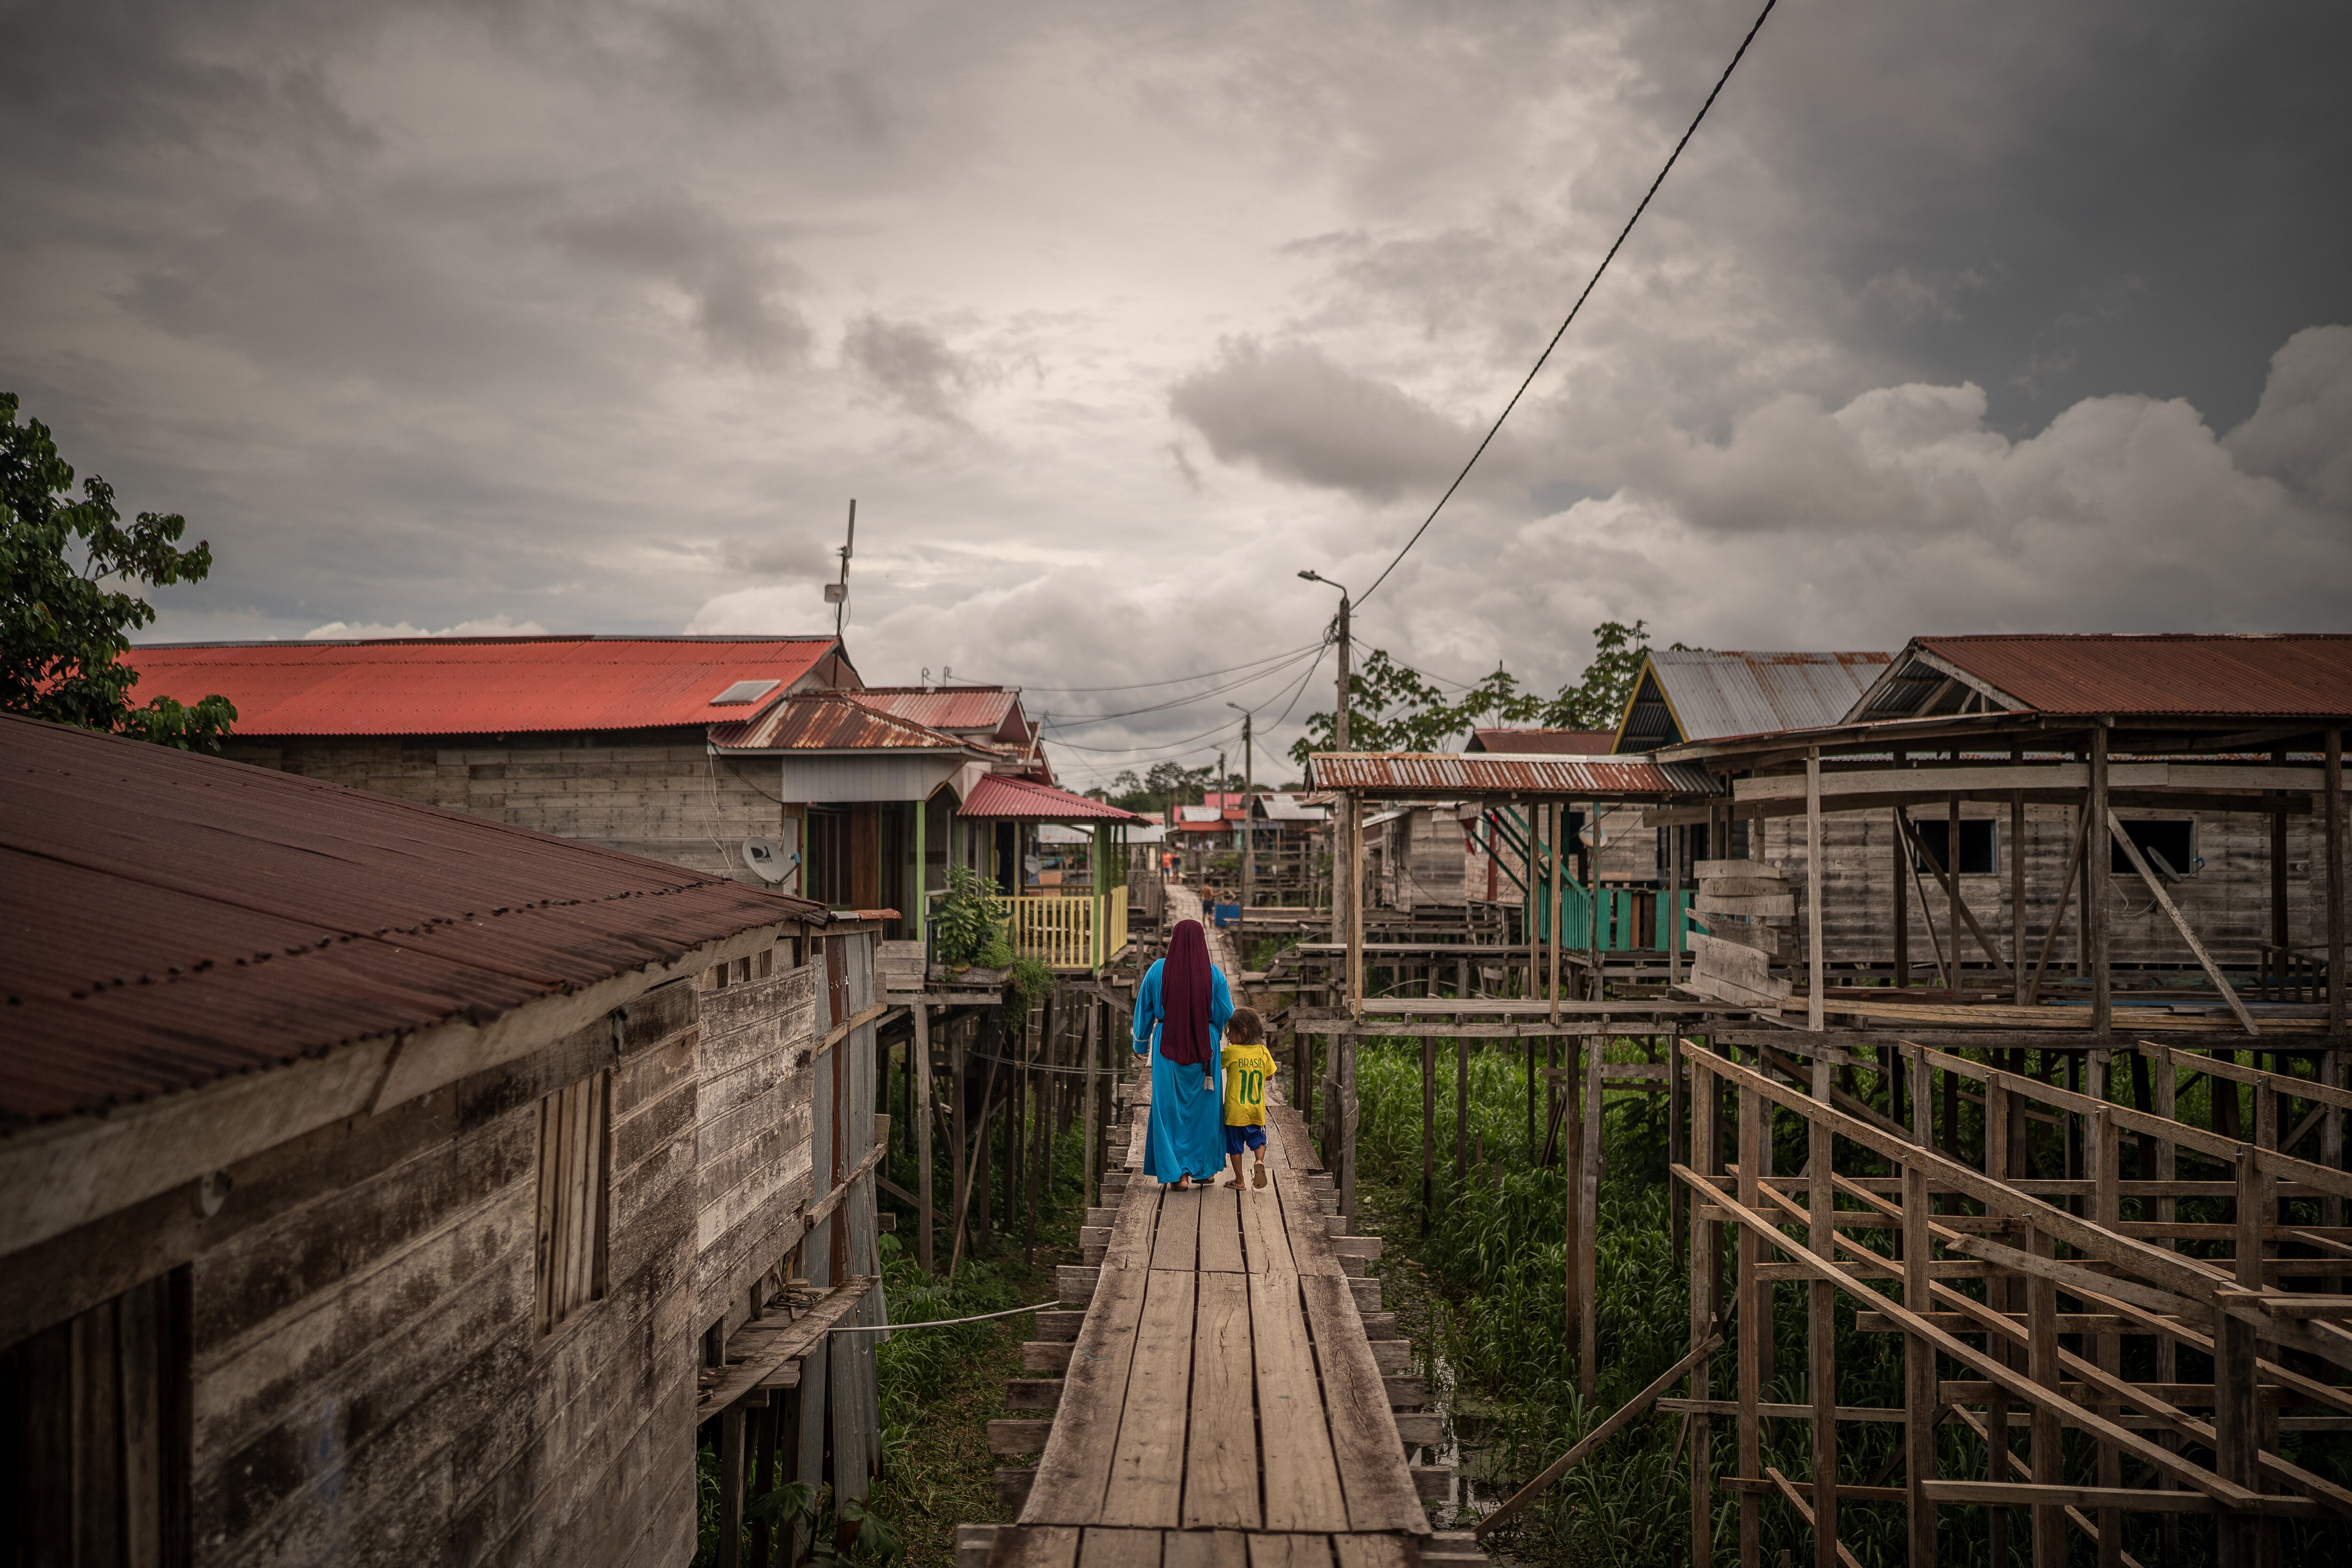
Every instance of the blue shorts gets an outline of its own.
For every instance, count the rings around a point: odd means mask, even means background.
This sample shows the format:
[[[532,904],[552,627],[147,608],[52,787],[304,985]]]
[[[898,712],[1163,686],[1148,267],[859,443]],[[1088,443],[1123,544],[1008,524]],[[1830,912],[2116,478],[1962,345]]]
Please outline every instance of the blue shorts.
[[[1227,1125],[1223,1127],[1225,1149],[1229,1156],[1238,1155],[1247,1149],[1263,1149],[1266,1142],[1264,1125]]]

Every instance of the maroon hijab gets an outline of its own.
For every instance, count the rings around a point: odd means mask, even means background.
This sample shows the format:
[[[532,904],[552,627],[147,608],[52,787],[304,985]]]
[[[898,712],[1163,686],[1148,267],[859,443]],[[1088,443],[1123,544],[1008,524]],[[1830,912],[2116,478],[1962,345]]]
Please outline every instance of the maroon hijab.
[[[1180,1066],[1203,1065],[1210,1060],[1213,1043],[1211,1023],[1211,968],[1202,925],[1196,920],[1183,920],[1175,926],[1161,970],[1162,1022],[1160,1045],[1161,1058]]]

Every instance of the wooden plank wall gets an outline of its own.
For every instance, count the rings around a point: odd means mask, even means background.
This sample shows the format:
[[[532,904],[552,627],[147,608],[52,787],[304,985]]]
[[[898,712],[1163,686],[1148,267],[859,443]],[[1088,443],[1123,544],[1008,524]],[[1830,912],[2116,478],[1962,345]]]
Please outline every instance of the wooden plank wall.
[[[548,743],[464,748],[403,745],[398,740],[294,742],[279,744],[233,741],[226,750],[235,759],[443,807],[706,871],[751,879],[736,849],[747,836],[777,838],[791,810],[777,802],[774,763],[713,759],[701,740],[635,746],[581,745],[577,737],[551,737]]]
[[[551,1048],[425,1096],[372,1126],[350,1126],[315,1150],[314,1196],[196,1258],[193,1266],[194,1532],[198,1562],[613,1563],[685,1559],[693,1546],[694,1329],[688,1311],[694,1196],[696,1000],[690,981],[664,987],[634,1003],[620,1035],[603,1018]],[[605,1068],[613,1071],[610,1270],[606,1300],[542,1342],[532,1328],[538,1102],[542,1096]]]
[[[2120,819],[2193,817],[2202,869],[2168,890],[2208,948],[2224,963],[2252,966],[2270,934],[2270,818],[2260,814],[2117,809]],[[1829,961],[1885,963],[1892,959],[1895,827],[1890,810],[1824,816],[1823,951]],[[2194,963],[2194,958],[2134,874],[2110,876],[2109,942],[2115,963]],[[2030,805],[2026,808],[2026,928],[2029,957],[2037,954],[2065,877],[2064,858],[2074,819],[2066,806]],[[2318,944],[2324,941],[2324,854],[2315,843],[2323,821],[2315,816],[2287,817],[2289,930],[2297,943]],[[1961,877],[1962,898],[1988,934],[2008,952],[2011,845],[2007,806],[1963,803],[1962,819],[1996,819],[1997,871]],[[1913,963],[1925,968],[1935,959],[1927,921],[1948,945],[1947,894],[1934,878],[1925,878],[1927,902],[1906,875]],[[1806,860],[1804,818],[1801,816],[1767,820],[1760,857],[1802,880]],[[2074,972],[2080,885],[2050,964],[2053,976]],[[1984,956],[1962,925],[1963,962],[1981,965]],[[1913,806],[1915,821],[1939,815],[1937,807]]]
[[[698,1329],[725,1320],[730,1329],[751,1316],[750,1289],[801,1240],[800,1214],[814,1192],[813,1100],[818,1072],[813,1055],[824,1032],[817,1021],[822,965],[807,962],[702,993],[701,1068],[696,1110],[697,1163],[695,1311]]]

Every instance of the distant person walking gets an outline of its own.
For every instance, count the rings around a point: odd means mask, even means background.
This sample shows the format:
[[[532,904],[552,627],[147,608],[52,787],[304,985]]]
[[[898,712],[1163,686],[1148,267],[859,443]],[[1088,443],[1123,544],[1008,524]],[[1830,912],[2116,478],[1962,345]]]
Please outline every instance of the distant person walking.
[[[1142,1170],[1154,1180],[1186,1191],[1196,1183],[1210,1183],[1225,1163],[1217,1055],[1223,1030],[1234,1011],[1226,978],[1210,961],[1202,922],[1185,919],[1175,925],[1166,957],[1152,963],[1138,989],[1133,1013],[1135,1054],[1151,1057],[1152,1089]]]

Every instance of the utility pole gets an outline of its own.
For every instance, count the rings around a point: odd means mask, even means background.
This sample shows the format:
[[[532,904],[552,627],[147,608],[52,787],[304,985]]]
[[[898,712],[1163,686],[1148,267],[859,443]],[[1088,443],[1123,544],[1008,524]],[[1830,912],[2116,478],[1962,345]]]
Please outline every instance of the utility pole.
[[[1244,775],[1242,794],[1243,876],[1239,921],[1245,935],[1247,911],[1252,905],[1255,852],[1254,823],[1251,816],[1255,789],[1254,781],[1253,716],[1252,711],[1230,701],[1225,705],[1244,712],[1243,735],[1244,745]]]

